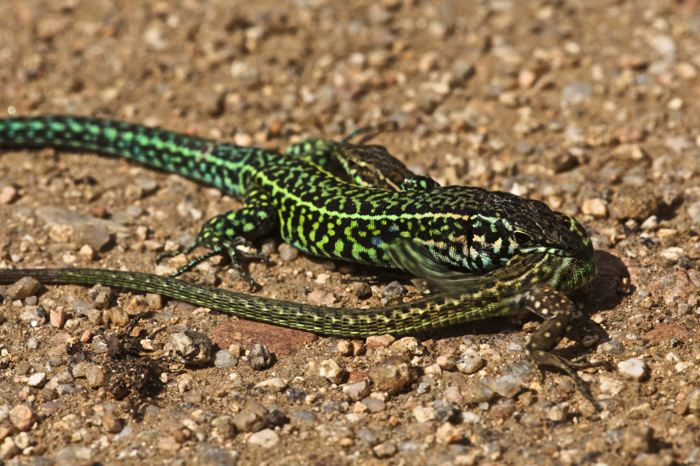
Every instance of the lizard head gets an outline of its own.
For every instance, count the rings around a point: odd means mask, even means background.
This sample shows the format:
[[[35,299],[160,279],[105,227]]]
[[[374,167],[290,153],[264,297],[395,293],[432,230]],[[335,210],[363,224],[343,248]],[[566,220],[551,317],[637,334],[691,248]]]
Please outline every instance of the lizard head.
[[[461,271],[474,272],[485,272],[504,265],[515,256],[531,253],[543,253],[555,256],[576,258],[585,261],[590,261],[592,254],[591,239],[581,224],[572,217],[552,210],[542,201],[525,199],[509,193],[499,192],[489,192],[476,188],[451,186],[432,191],[433,205],[443,211],[430,219],[430,224],[422,238],[420,234],[413,240],[438,262]]]
[[[545,203],[535,200],[520,199],[516,207],[510,205],[505,216],[510,223],[509,236],[515,246],[513,250],[514,254],[523,253],[538,252],[587,259],[591,258],[593,251],[591,238],[580,223],[575,218],[560,212],[552,211]]]

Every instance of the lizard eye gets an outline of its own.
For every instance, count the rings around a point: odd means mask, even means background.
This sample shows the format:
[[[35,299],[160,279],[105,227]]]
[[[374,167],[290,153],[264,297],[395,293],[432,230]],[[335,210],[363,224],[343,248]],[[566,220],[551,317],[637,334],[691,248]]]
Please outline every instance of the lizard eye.
[[[516,241],[519,245],[523,245],[529,243],[532,239],[532,237],[527,233],[520,231],[514,231],[513,236]]]

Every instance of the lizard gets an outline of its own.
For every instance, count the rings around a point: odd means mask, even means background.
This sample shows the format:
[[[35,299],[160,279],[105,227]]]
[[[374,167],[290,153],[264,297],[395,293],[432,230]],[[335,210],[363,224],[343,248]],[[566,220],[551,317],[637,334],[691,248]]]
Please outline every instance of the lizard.
[[[567,294],[589,283],[596,275],[591,238],[578,219],[550,209],[545,203],[507,193],[466,186],[441,186],[431,178],[415,175],[382,146],[350,142],[361,130],[342,140],[310,139],[289,146],[285,152],[231,144],[118,120],[73,116],[32,116],[0,119],[0,149],[28,149],[45,147],[123,157],[155,169],[178,174],[244,200],[244,207],[217,215],[205,222],[193,243],[179,252],[189,254],[198,248],[206,249],[168,277],[138,272],[97,269],[0,269],[0,284],[9,284],[27,275],[47,284],[109,285],[139,292],[150,292],[237,316],[331,336],[358,337],[381,334],[406,335],[529,311],[544,319],[525,347],[529,356],[538,365],[555,367],[569,375],[586,399],[599,406],[576,370],[603,364],[569,361],[553,351],[580,315]],[[239,246],[250,246],[255,239],[275,233],[300,250],[313,255],[398,270],[427,279],[436,292],[415,301],[371,309],[340,309],[279,300],[199,285],[176,278],[212,256],[225,255],[233,266],[254,290],[258,286],[243,266],[245,260],[260,259],[262,255],[242,251]]]

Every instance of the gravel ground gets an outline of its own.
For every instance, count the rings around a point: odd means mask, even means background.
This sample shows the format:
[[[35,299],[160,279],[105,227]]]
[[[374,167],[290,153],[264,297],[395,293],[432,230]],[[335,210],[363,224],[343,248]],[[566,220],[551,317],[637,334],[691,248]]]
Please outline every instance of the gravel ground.
[[[339,138],[355,128],[394,119],[400,129],[375,138],[415,171],[449,184],[472,184],[539,199],[582,220],[594,238],[601,276],[575,298],[592,320],[580,333],[582,343],[564,342],[564,354],[612,361],[614,369],[583,372],[604,409],[597,414],[563,374],[536,371],[523,357],[525,341],[537,322],[500,321],[479,323],[442,334],[400,339],[336,340],[239,320],[179,303],[102,288],[45,287],[26,281],[3,291],[8,295],[0,309],[0,461],[9,464],[366,464],[532,464],[660,465],[700,463],[700,304],[700,135],[699,128],[700,7],[696,1],[611,0],[518,2],[514,0],[429,2],[420,0],[255,2],[208,1],[6,0],[0,3],[0,106],[3,114],[69,113],[115,117],[243,144],[279,148],[308,136]],[[180,257],[155,267],[154,255],[190,241],[206,218],[241,205],[214,190],[119,160],[47,150],[4,152],[0,157],[0,267],[75,265],[164,272],[183,263]],[[310,258],[271,238],[263,245],[274,265],[252,264],[251,271],[266,296],[337,306],[371,306],[418,297],[421,285],[393,276],[367,285],[361,268]],[[248,287],[214,260],[198,267],[188,278],[243,292]]]

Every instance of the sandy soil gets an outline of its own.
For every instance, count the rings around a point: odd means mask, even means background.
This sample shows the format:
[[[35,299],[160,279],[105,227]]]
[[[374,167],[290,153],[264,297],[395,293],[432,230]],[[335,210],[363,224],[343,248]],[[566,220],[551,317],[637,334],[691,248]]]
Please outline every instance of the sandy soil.
[[[654,465],[700,463],[700,304],[700,138],[699,125],[700,10],[696,1],[423,1],[419,0],[254,2],[208,1],[6,0],[0,3],[0,113],[21,115],[54,113],[108,116],[248,145],[282,148],[305,137],[338,138],[359,127],[395,119],[401,128],[375,138],[415,171],[449,184],[471,184],[539,199],[584,221],[595,241],[601,276],[575,298],[593,322],[579,332],[583,344],[565,343],[564,354],[611,360],[615,369],[582,372],[604,409],[597,414],[563,374],[536,371],[523,360],[525,340],[538,323],[482,322],[448,333],[392,342],[388,339],[348,342],[246,322],[156,297],[105,290],[54,286],[0,304],[0,463],[10,464],[452,464],[621,464]],[[241,204],[207,187],[115,159],[45,150],[4,152],[0,157],[0,267],[92,266],[154,271],[157,252],[189,242],[207,218]],[[250,265],[266,296],[337,306],[374,306],[391,299],[415,299],[419,292],[410,279],[386,277],[368,287],[357,281],[367,270],[299,255],[272,238],[264,244],[274,265]],[[186,331],[202,332],[215,342],[216,363],[193,368],[159,356]],[[247,286],[215,260],[198,267],[188,278],[244,292]],[[276,355],[269,369],[252,368],[265,362],[257,341]],[[128,343],[155,351],[129,357]]]

